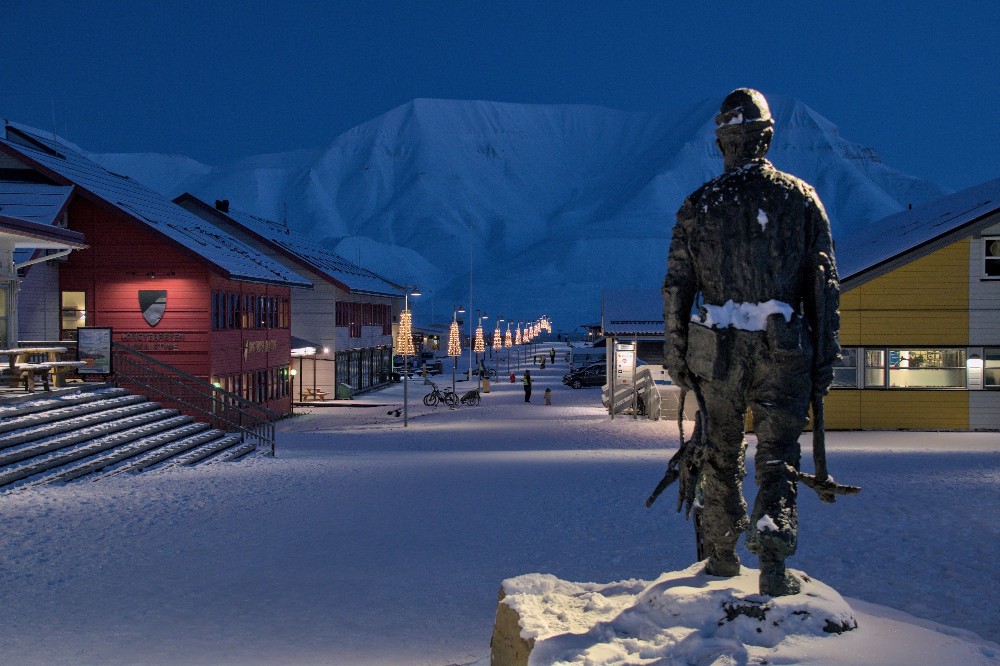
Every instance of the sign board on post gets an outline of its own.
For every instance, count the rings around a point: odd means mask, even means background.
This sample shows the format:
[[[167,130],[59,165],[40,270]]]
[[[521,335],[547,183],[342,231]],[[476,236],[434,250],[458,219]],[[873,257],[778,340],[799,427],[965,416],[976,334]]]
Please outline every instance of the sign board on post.
[[[635,361],[635,344],[619,342],[615,348],[615,384],[619,386],[628,386],[632,385],[634,381]]]
[[[112,333],[112,327],[82,327],[77,329],[77,360],[87,363],[76,371],[81,375],[90,374],[96,375],[100,374],[107,375],[112,373],[112,355],[111,351]]]

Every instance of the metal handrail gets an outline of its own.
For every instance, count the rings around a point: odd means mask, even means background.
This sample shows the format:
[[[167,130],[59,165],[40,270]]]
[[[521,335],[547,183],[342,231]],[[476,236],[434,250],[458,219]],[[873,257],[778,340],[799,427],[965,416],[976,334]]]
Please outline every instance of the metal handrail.
[[[274,422],[283,415],[220,388],[204,380],[118,342],[112,342],[112,350],[115,382],[134,385],[166,402],[175,404],[190,415],[197,415],[210,421],[214,427],[239,434],[242,441],[255,441],[258,449],[268,449],[271,456],[275,453],[275,434]]]

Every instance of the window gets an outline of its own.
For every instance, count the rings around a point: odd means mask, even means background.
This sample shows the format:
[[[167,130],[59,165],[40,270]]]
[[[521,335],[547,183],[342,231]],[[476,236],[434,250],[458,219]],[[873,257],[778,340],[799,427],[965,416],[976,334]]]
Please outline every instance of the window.
[[[986,348],[984,352],[984,389],[1000,390],[1000,348]]]
[[[885,350],[877,349],[865,349],[865,356],[864,381],[864,388],[885,388],[886,384],[885,373]]]
[[[966,388],[966,349],[951,348],[953,349],[889,349],[888,354],[889,362],[888,375],[890,388]]]
[[[858,348],[845,347],[841,352],[842,358],[834,363],[833,368],[833,388],[849,388],[854,389],[858,388]]]
[[[64,331],[74,331],[78,328],[86,325],[86,292],[80,291],[64,291],[61,295],[61,326]]]
[[[988,278],[1000,278],[1000,237],[989,237],[983,236],[984,252],[984,276]]]

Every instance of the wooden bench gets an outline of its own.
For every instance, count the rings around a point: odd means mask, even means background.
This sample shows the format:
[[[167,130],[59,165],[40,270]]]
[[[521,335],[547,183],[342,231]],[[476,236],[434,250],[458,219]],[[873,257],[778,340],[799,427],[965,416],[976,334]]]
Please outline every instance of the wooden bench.
[[[66,375],[73,373],[79,368],[87,365],[86,361],[51,361],[46,364],[51,365],[51,371],[53,382],[56,387],[61,387],[66,385]]]
[[[328,392],[324,391],[320,389],[308,388],[304,388],[304,400],[311,398],[315,400],[325,400]]]
[[[15,387],[23,381],[26,392],[34,392],[36,379],[41,379],[45,391],[50,391],[49,378],[49,374],[52,369],[51,365],[47,363],[17,363],[12,366],[3,366],[0,370],[0,374],[5,377],[9,378],[11,387]]]

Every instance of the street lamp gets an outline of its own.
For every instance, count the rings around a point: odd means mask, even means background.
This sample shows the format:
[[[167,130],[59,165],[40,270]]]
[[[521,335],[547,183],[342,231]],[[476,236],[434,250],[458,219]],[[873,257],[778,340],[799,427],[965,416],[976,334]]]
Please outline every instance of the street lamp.
[[[453,370],[452,391],[455,392],[455,375],[457,368],[458,357],[461,355],[461,348],[459,326],[457,320],[457,314],[461,312],[464,313],[465,309],[460,305],[455,305],[453,309],[453,320],[449,333],[448,352],[448,356],[453,357]]]
[[[418,298],[421,294],[417,286],[404,286],[404,308],[400,315],[400,321],[397,339],[397,347],[402,352],[404,362],[402,367],[404,388],[404,427],[408,427],[408,357],[416,353],[413,342],[412,321],[412,315],[408,306],[408,299],[411,295]]]
[[[507,350],[507,373],[510,374],[510,349],[513,345],[513,341],[510,326],[512,322],[507,322],[507,327],[504,344]]]
[[[478,320],[473,348],[476,354],[477,368],[478,370],[478,353],[485,353],[485,344],[482,324],[482,320],[488,318],[487,314],[477,309]],[[481,388],[481,383],[482,379],[480,375],[477,381],[477,389]],[[470,381],[471,379],[471,368],[470,370]],[[481,373],[477,373],[479,376]]]

